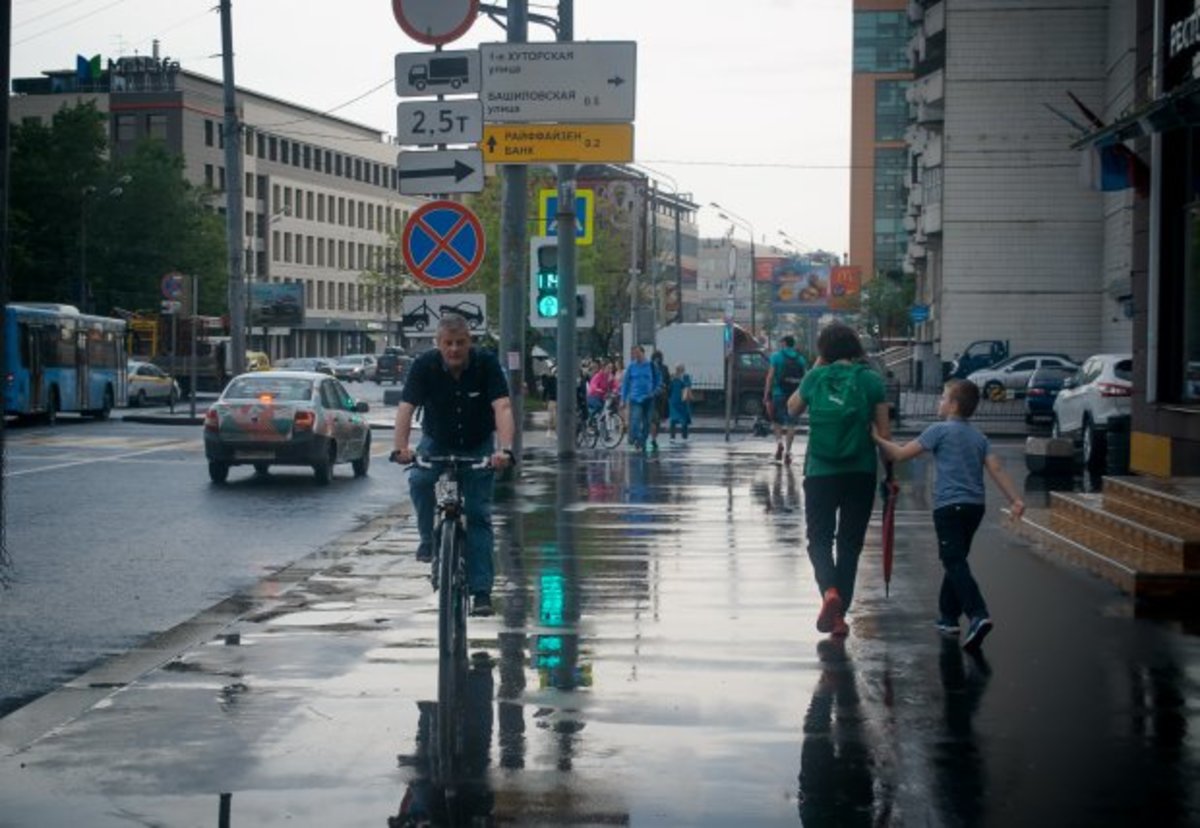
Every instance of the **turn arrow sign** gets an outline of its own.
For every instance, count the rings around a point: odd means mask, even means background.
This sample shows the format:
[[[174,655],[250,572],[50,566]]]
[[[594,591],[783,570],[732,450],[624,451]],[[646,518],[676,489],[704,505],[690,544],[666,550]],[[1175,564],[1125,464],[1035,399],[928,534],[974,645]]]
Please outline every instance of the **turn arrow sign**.
[[[425,151],[403,151],[399,155],[397,164],[400,194],[408,195],[423,195],[447,193],[470,193],[482,191],[484,186],[484,167],[481,149],[472,149]]]

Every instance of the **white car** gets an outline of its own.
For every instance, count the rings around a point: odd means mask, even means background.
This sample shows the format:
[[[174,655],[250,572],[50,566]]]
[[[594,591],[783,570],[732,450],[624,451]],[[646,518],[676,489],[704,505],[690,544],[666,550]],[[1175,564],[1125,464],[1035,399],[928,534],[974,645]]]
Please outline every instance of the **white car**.
[[[1114,416],[1130,414],[1132,390],[1132,354],[1119,354],[1100,354],[1089,357],[1073,376],[1065,380],[1054,404],[1053,432],[1055,436],[1070,436],[1082,443],[1085,466],[1095,470],[1103,460],[1109,421]]]
[[[997,401],[1024,393],[1030,378],[1037,369],[1045,367],[1054,367],[1077,368],[1078,364],[1064,354],[1038,353],[1026,353],[1013,356],[999,363],[971,373],[967,378],[979,388],[983,399]]]
[[[174,405],[181,397],[180,387],[176,381],[155,364],[130,360],[127,371],[127,397],[129,406],[144,406],[153,401]]]

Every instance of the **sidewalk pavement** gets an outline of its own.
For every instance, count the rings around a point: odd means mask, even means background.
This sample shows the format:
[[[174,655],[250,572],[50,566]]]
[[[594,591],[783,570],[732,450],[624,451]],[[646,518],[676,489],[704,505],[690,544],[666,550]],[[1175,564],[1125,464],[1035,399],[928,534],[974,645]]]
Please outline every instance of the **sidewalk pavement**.
[[[898,512],[896,563],[888,597],[882,581],[879,520],[868,530],[847,642],[814,631],[819,599],[804,549],[803,478],[798,469],[769,465],[761,441],[698,438],[649,458],[618,450],[563,464],[533,445],[519,481],[501,488],[497,509],[498,616],[470,622],[473,665],[467,683],[467,733],[460,788],[477,824],[713,826],[743,825],[1193,825],[1200,822],[1200,755],[1196,629],[1187,625],[1133,619],[1126,601],[1105,582],[1052,563],[1004,528],[998,508],[991,509],[971,557],[997,627],[977,659],[932,629],[940,572],[929,518],[928,465],[910,464]],[[391,826],[430,800],[429,699],[436,698],[436,605],[423,566],[415,562],[411,511],[403,503],[296,565],[0,720],[0,826]]]

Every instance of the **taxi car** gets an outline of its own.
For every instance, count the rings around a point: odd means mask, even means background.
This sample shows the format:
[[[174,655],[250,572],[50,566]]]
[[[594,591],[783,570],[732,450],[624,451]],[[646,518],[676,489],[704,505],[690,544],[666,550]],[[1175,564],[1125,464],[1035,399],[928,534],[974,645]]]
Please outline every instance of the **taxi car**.
[[[173,405],[181,398],[181,391],[177,382],[163,370],[152,363],[137,361],[129,361],[127,368],[127,398],[129,406],[145,406],[153,400]]]
[[[204,441],[210,479],[216,484],[226,483],[231,466],[252,465],[257,473],[265,475],[271,465],[310,466],[319,485],[329,484],[335,464],[350,462],[356,478],[368,474],[371,444],[370,425],[362,415],[370,409],[367,403],[354,399],[336,379],[314,372],[261,371],[236,376],[205,414]]]

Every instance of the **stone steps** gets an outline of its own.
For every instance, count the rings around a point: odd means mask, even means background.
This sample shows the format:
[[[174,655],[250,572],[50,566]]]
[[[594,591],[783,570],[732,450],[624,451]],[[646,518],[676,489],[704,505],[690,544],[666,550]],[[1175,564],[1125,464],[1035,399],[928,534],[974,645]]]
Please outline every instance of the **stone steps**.
[[[1167,481],[1131,477],[1105,477],[1102,494],[1052,492],[1049,510],[1028,513],[1022,533],[1042,543],[1057,556],[1107,579],[1142,603],[1184,605],[1200,596],[1200,478],[1179,478]]]

